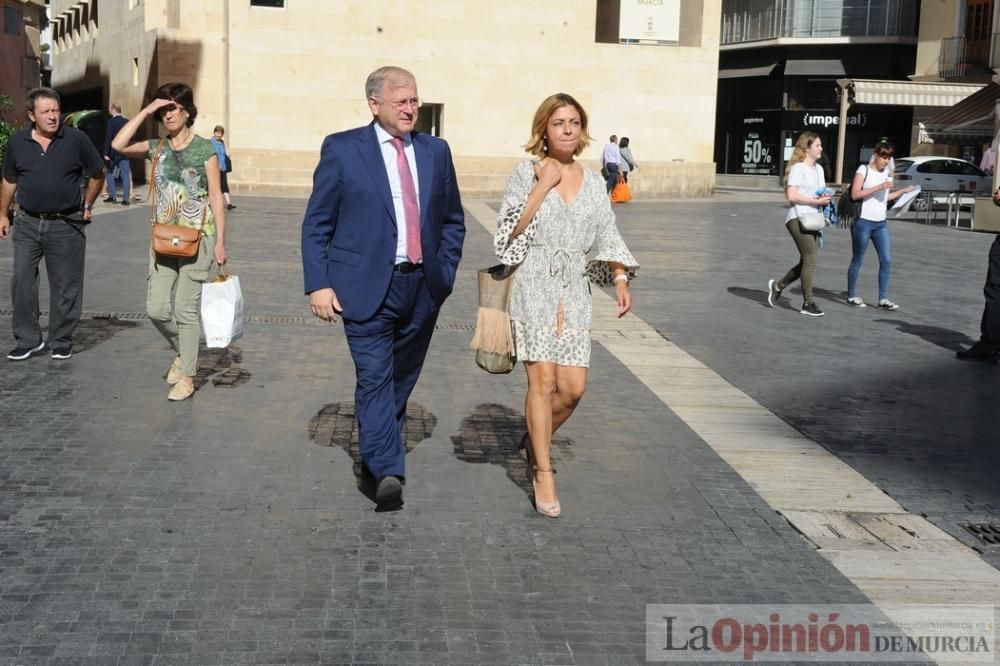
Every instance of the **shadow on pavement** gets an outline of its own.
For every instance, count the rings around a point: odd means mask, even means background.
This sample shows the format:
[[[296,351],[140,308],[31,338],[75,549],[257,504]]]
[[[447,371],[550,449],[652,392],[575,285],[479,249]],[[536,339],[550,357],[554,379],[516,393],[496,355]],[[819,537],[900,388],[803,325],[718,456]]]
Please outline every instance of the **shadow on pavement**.
[[[884,319],[875,319],[874,322],[894,325],[899,332],[915,336],[945,349],[956,352],[972,345],[977,342],[963,333],[945,328],[927,325],[913,324],[902,320]]]
[[[242,350],[238,347],[232,346],[225,348],[207,348],[202,341],[199,348],[198,369],[194,381],[195,388],[200,390],[210,379],[214,387],[221,388],[236,388],[248,382],[252,375],[249,371],[240,367],[242,360]]]
[[[532,493],[525,457],[522,453],[522,440],[525,435],[524,415],[504,405],[485,403],[477,406],[471,414],[462,420],[459,434],[451,437],[456,458],[464,462],[476,464],[485,463],[502,466],[510,481],[520,488],[530,497]],[[555,450],[564,461],[573,459],[571,440],[557,435],[553,439],[553,464],[557,458]]]
[[[81,319],[73,337],[73,352],[77,354],[88,351],[110,339],[119,332],[140,326],[140,322],[122,320],[112,317],[97,317],[90,319]]]
[[[352,470],[357,482],[357,487],[366,497],[374,502],[375,479],[364,469],[359,448],[357,422],[354,401],[326,404],[310,421],[308,427],[309,436],[313,443],[320,446],[336,446],[342,448],[352,459]],[[437,417],[416,403],[410,401],[407,405],[403,439],[406,454],[412,451],[418,444],[432,435],[437,422]]]

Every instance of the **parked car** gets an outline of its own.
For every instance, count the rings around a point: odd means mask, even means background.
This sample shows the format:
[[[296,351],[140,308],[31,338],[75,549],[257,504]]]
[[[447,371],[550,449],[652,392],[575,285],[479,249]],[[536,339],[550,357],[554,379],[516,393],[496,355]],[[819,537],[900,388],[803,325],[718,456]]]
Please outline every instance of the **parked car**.
[[[990,192],[993,178],[973,164],[962,159],[940,156],[912,156],[895,160],[894,183],[896,187],[903,187],[913,184],[920,185],[923,191],[911,205],[914,210],[923,211],[934,202],[933,197],[941,198],[950,193],[959,193]]]

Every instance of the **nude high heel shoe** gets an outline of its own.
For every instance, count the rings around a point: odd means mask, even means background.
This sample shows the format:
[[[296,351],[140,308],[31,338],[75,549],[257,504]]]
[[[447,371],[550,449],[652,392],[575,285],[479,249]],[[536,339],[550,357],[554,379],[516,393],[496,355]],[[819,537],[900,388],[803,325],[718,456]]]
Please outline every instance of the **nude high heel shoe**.
[[[551,469],[543,469],[537,466],[531,465],[532,475],[532,484],[535,497],[535,507],[536,511],[544,516],[551,518],[558,518],[561,513],[561,507],[558,499],[552,502],[543,502],[538,499],[538,484],[535,477],[538,473],[546,473],[555,474],[555,470]]]

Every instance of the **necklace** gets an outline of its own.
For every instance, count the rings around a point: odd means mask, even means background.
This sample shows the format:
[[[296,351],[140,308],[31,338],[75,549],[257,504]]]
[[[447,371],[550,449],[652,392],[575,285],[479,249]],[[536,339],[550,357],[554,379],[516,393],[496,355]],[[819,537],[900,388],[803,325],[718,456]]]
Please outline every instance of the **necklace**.
[[[184,135],[184,139],[178,143],[176,139],[180,137],[180,134],[176,137],[170,139],[170,145],[173,150],[180,150],[184,148],[189,143],[193,133],[189,128],[186,128],[186,132]]]

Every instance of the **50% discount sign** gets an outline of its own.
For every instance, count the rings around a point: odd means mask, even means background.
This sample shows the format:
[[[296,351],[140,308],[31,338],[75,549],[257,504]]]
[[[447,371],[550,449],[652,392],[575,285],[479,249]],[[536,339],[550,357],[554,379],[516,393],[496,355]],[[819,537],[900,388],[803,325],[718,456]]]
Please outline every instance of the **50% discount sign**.
[[[753,133],[747,135],[743,143],[742,169],[745,174],[762,175],[768,175],[772,173],[774,168],[772,151],[771,147],[764,144],[759,134]]]

